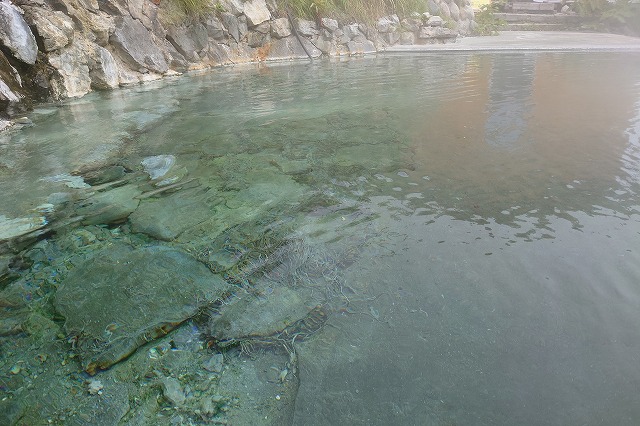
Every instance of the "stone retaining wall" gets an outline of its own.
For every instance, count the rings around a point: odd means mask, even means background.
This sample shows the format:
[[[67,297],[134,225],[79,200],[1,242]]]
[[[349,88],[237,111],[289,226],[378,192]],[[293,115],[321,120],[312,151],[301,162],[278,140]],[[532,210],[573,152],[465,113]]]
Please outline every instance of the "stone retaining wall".
[[[0,115],[13,116],[29,108],[29,101],[49,101],[82,96],[93,90],[111,89],[124,85],[142,83],[189,70],[243,62],[281,60],[322,56],[356,55],[383,51],[388,45],[454,42],[457,35],[468,35],[473,30],[473,11],[468,0],[428,0],[424,7],[430,12],[403,17],[393,15],[381,18],[374,24],[342,22],[329,18],[322,18],[315,22],[294,18],[295,27],[273,0],[228,0],[212,1],[212,12],[197,19],[177,19],[171,16],[169,0],[0,0]]]

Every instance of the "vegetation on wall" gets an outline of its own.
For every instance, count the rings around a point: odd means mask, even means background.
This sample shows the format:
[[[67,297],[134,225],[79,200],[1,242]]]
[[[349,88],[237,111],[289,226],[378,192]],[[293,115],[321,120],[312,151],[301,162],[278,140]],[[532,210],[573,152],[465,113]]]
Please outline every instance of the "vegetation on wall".
[[[495,13],[503,10],[505,1],[492,1],[491,3],[483,5],[480,7],[474,18],[476,25],[474,31],[474,35],[498,35],[499,30],[506,26],[506,21],[497,17]]]
[[[219,3],[215,3],[210,0],[165,0],[160,3],[161,17],[163,22],[174,24],[186,21],[193,18],[196,18],[216,10],[220,5]]]
[[[402,16],[407,16],[413,12],[425,12],[426,2],[422,0],[277,0],[278,6],[284,9],[289,9],[297,16],[313,20],[323,17],[335,17],[347,20],[351,20],[363,22],[372,22],[381,17],[395,13]]]
[[[577,10],[587,21],[586,26],[591,29],[601,31],[607,31],[632,35],[640,35],[640,4],[633,3],[629,0],[618,0],[614,2],[610,2],[606,0],[578,0],[577,5]]]

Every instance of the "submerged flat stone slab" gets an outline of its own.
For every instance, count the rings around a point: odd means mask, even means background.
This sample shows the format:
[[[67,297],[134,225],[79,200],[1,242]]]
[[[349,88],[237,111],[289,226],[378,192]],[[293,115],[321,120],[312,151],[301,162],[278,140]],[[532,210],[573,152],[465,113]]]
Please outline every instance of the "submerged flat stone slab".
[[[164,335],[195,314],[204,306],[225,295],[231,286],[218,276],[213,274],[202,264],[184,252],[164,246],[155,246],[134,249],[124,244],[115,244],[94,253],[72,270],[56,293],[55,307],[66,318],[65,327],[81,358],[84,370],[92,375],[107,368],[132,354],[136,349],[146,343]]]

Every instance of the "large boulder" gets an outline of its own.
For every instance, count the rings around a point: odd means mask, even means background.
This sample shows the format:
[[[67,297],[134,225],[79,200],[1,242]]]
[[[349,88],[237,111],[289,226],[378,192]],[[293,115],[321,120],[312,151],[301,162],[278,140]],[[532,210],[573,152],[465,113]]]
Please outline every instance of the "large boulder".
[[[4,45],[11,53],[15,58],[27,64],[33,65],[36,62],[38,50],[36,40],[28,25],[17,8],[8,2],[0,2],[0,44]]]
[[[250,27],[258,25],[271,19],[271,15],[269,10],[267,7],[265,0],[254,0],[244,3],[244,14],[247,18],[247,22]]]
[[[237,16],[241,15],[244,11],[244,5],[242,1],[243,0],[221,0],[220,3],[223,8],[227,11]]]
[[[23,98],[22,87],[21,81],[19,75],[9,62],[2,52],[0,50],[0,110],[3,109],[12,104],[20,102]]]
[[[208,35],[215,40],[224,40],[226,31],[221,21],[218,16],[213,15],[209,15],[204,23],[207,30]],[[237,29],[237,17],[236,19],[236,31]],[[233,16],[235,19],[235,15],[230,15]],[[237,36],[236,39],[237,42]]]
[[[50,82],[52,94],[56,99],[63,99],[69,97],[80,97],[91,91],[91,79],[89,75],[89,58],[87,50],[87,46],[83,43],[78,42],[50,53],[48,57],[49,64],[57,71]]]
[[[89,67],[89,74],[91,81],[91,86],[96,89],[109,89],[119,87],[118,67],[113,57],[109,51],[101,46],[95,45],[94,53],[90,56]]]
[[[278,38],[283,38],[288,37],[291,33],[291,27],[288,18],[279,18],[271,21],[271,33],[273,37]]]
[[[349,38],[350,40],[355,39],[353,38],[363,35],[360,31],[359,24],[349,24],[343,26],[343,31],[345,36]]]
[[[327,29],[329,32],[334,33],[339,29],[339,25],[337,21],[333,19],[327,18],[322,18],[321,20],[321,24],[323,28]]]
[[[376,24],[376,28],[379,33],[388,33],[396,31],[399,23],[398,17],[395,15],[390,15],[392,16],[383,17],[378,20]]]
[[[129,15],[116,19],[115,30],[110,39],[111,44],[116,48],[116,52],[121,59],[135,70],[147,70],[162,74],[168,71],[169,67],[162,52],[155,43],[150,33],[140,21],[133,19]]]
[[[184,25],[171,27],[167,33],[167,40],[188,60],[192,62],[198,62],[200,59],[200,52],[208,46],[208,34],[207,29],[202,23],[196,22],[191,25],[185,27]]]
[[[354,40],[347,43],[347,47],[350,55],[355,55],[375,53],[376,51],[375,45],[370,40],[356,41]]]
[[[221,15],[222,22],[226,28],[229,34],[229,36],[233,38],[236,42],[240,42],[240,36],[239,21],[237,17],[233,14],[224,11]]]
[[[148,0],[128,0],[127,3],[129,12],[133,18],[138,20],[150,31],[161,37],[165,36],[165,31],[158,17],[158,7]]]
[[[308,37],[312,37],[317,35],[318,31],[314,22],[302,19],[297,19],[297,30],[299,34]]]
[[[305,52],[305,48],[312,57],[318,57],[323,53],[319,50],[305,38],[301,38],[302,43],[304,43],[304,49],[296,37],[291,36],[286,38],[274,40],[271,46],[267,59],[270,60],[279,60],[307,58],[307,53]]]
[[[38,7],[25,7],[26,14],[25,18],[29,25],[36,27],[38,33],[42,40],[44,51],[48,52],[59,49],[68,45],[72,42],[74,35],[74,24],[70,17],[59,11],[53,11]]]
[[[456,3],[452,1],[448,4],[448,5],[450,13],[450,16],[453,20],[458,21],[460,20],[460,9]]]
[[[447,3],[443,1],[439,4],[440,14],[443,18],[451,18],[451,12],[449,7]]]

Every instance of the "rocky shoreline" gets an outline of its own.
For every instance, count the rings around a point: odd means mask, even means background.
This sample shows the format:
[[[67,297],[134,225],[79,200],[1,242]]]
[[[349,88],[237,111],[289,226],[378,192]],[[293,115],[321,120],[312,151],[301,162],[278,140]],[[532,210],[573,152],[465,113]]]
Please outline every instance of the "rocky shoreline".
[[[318,18],[316,22],[291,17],[272,0],[223,0],[213,3],[210,13],[197,17],[176,16],[170,1],[128,0],[1,0],[0,8],[0,117],[18,117],[31,108],[33,103],[57,101],[82,96],[94,90],[104,90],[151,81],[193,70],[240,63],[359,55],[379,52],[390,46],[397,45],[445,43],[454,41],[458,35],[469,35],[475,26],[474,13],[469,0],[428,0],[425,5],[426,12],[403,17],[397,15],[385,16],[370,24],[336,20],[329,17]],[[0,131],[10,126],[12,122],[1,120]]]

